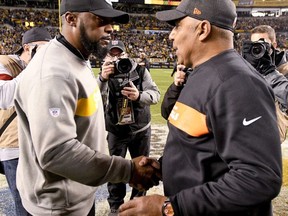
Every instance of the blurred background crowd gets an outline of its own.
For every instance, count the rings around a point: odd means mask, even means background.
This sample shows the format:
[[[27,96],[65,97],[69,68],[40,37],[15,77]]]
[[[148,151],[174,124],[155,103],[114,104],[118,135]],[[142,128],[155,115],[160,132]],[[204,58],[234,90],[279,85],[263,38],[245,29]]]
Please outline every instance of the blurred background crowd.
[[[143,5],[123,4],[115,4],[115,8],[128,12],[131,16],[129,24],[114,26],[115,30],[113,34],[113,39],[118,39],[123,41],[127,47],[127,51],[131,58],[139,58],[139,53],[144,52],[149,59],[151,63],[156,62],[175,62],[175,56],[172,47],[172,43],[168,39],[171,26],[163,22],[159,22],[155,17],[155,12],[161,10],[167,6],[161,6],[157,5],[152,7],[144,7]],[[34,26],[45,26],[54,37],[59,33],[59,19],[58,10],[53,2],[38,2],[37,4],[29,5],[27,4],[20,7],[18,1],[12,5],[9,5],[9,1],[0,1],[0,54],[9,54],[13,53],[20,47],[22,35],[25,31]],[[288,12],[284,12],[279,16],[252,17],[250,12],[238,12],[238,19],[236,24],[235,41],[235,47],[239,52],[243,41],[249,38],[249,30],[258,25],[270,25],[276,30],[279,49],[288,49]]]

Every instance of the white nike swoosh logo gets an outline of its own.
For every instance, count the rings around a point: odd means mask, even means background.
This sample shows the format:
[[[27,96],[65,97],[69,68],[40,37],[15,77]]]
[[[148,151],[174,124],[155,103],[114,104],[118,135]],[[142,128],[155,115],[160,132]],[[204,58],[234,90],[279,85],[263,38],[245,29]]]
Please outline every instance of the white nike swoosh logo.
[[[247,121],[245,117],[243,120],[243,125],[246,126],[247,126],[253,123],[261,118],[263,116],[258,116],[260,117],[257,117],[253,119]]]

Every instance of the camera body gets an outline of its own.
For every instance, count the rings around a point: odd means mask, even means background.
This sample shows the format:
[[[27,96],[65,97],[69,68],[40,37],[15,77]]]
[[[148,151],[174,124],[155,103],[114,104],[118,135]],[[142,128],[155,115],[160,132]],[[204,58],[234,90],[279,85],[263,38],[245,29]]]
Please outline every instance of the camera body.
[[[130,82],[130,77],[133,76],[135,67],[135,63],[132,59],[128,58],[120,58],[116,60],[109,62],[109,64],[114,66],[114,73],[113,73],[109,75],[109,79],[111,80],[110,85],[109,83],[110,92],[113,92],[117,97],[120,96],[121,96],[121,90],[125,87],[130,87],[129,80]],[[136,72],[135,72],[136,74],[138,73]]]
[[[133,60],[129,58],[123,58],[116,60],[114,63],[114,68],[115,68],[114,72],[114,76],[121,74],[126,74],[130,72],[133,66]]]
[[[253,42],[251,42],[251,46],[250,51],[251,55],[256,59],[260,59],[264,56],[266,52],[269,54],[271,49],[271,44],[268,43],[263,40],[265,39],[260,39],[260,40]]]

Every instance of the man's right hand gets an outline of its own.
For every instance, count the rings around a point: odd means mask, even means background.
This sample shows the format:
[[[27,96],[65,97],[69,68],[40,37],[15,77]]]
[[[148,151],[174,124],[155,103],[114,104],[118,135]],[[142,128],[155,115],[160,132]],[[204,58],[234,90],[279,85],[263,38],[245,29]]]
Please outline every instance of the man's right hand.
[[[177,86],[182,86],[185,82],[186,77],[186,73],[183,71],[185,68],[185,66],[181,64],[177,65],[177,70],[174,75],[174,84]]]
[[[133,167],[133,168],[130,181],[129,180],[129,185],[141,191],[147,190],[152,187],[158,185],[160,180],[161,175],[160,170],[160,166],[159,162],[155,159],[148,158],[144,156],[142,156],[132,159]],[[145,161],[145,164],[141,163],[141,161]]]
[[[109,59],[105,59],[105,61],[102,66],[101,73],[101,78],[106,81],[108,80],[110,75],[113,74],[114,74],[114,62]]]

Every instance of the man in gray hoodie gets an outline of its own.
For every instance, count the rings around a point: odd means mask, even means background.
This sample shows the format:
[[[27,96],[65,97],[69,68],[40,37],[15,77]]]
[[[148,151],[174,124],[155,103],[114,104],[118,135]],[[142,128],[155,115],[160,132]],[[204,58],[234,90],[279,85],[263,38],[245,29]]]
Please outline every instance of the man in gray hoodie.
[[[62,25],[61,34],[40,50],[36,54],[24,72],[16,92],[15,104],[19,119],[19,130],[20,152],[19,163],[17,171],[17,185],[24,206],[31,215],[47,216],[56,215],[85,216],[95,216],[95,210],[94,206],[96,186],[109,182],[123,182],[138,186],[139,190],[145,190],[158,183],[153,176],[156,170],[151,166],[139,167],[141,156],[132,160],[128,160],[115,156],[109,157],[107,150],[104,116],[101,94],[88,59],[91,53],[100,58],[104,57],[107,52],[107,46],[111,38],[112,22],[127,23],[130,19],[126,13],[113,9],[111,2],[104,0],[62,0],[60,10]]]

